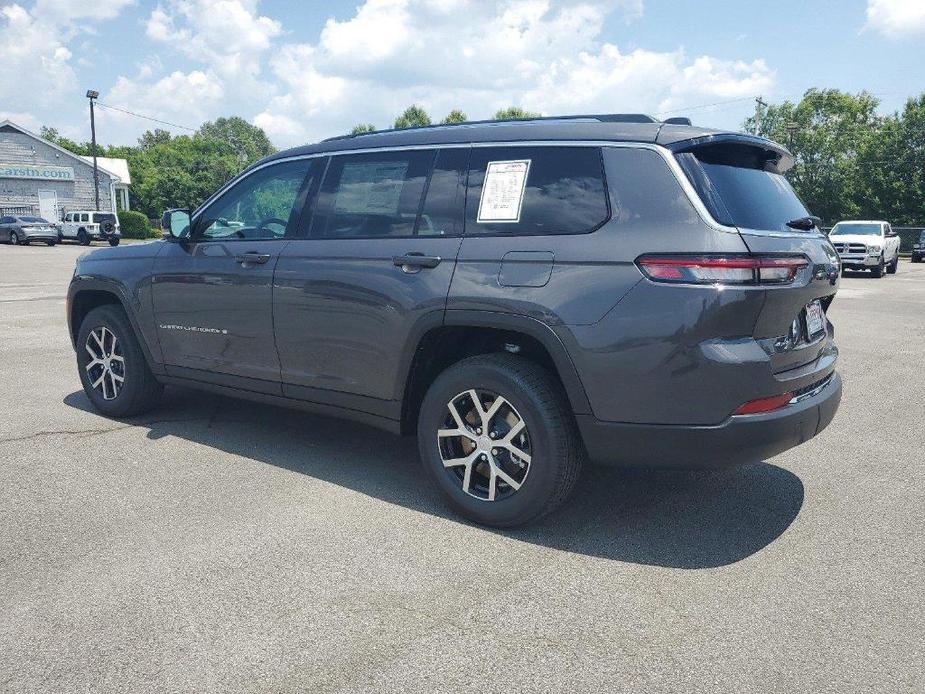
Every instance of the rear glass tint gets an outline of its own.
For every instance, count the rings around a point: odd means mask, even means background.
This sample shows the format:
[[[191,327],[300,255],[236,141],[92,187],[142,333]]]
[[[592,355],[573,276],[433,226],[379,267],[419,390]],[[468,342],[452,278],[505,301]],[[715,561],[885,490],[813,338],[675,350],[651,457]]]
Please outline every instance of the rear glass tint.
[[[705,204],[717,220],[723,224],[754,230],[793,231],[786,222],[810,215],[783,175],[765,169],[766,157],[764,150],[753,147],[714,145],[699,148],[693,152],[678,155],[678,159]]]
[[[588,233],[600,226],[610,217],[600,149],[595,147],[544,146],[540,147],[506,147],[476,148],[472,151],[468,182],[466,234],[532,235]],[[510,170],[500,174],[498,191],[504,186],[513,187],[509,201],[496,205],[491,220],[483,208],[480,222],[479,210],[489,204],[482,192],[489,164]],[[508,209],[513,221],[498,221]]]

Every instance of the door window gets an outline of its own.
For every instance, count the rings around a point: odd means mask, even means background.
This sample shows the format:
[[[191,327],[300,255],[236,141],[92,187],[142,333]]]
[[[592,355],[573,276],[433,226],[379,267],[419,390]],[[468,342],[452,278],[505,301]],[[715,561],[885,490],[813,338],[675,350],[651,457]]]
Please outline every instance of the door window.
[[[305,159],[272,165],[249,175],[234,185],[206,208],[197,218],[193,238],[200,241],[215,240],[231,241],[238,240],[271,240],[284,238],[288,229],[294,229],[298,215],[298,201],[313,160]]]
[[[435,155],[433,150],[401,151],[336,156],[332,158],[319,193],[311,228],[311,236],[318,238],[369,238],[413,236],[422,198]]]
[[[465,182],[470,151],[469,147],[439,150],[426,190],[425,197],[416,229],[416,234],[420,236],[457,236],[462,235],[465,198]]]
[[[466,234],[542,235],[549,234],[576,234],[594,231],[610,217],[600,149],[595,147],[542,146],[538,147],[494,147],[473,149],[469,171]]]
[[[80,215],[80,222],[88,222],[89,220],[89,216],[87,213],[83,213],[81,214]]]

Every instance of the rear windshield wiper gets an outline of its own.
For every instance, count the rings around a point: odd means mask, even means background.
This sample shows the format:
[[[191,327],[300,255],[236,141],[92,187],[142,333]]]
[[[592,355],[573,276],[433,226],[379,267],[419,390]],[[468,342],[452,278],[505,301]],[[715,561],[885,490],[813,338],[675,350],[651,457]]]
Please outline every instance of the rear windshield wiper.
[[[797,218],[786,222],[786,225],[794,229],[808,231],[814,227],[818,228],[821,224],[821,218],[814,216],[804,216],[806,217]]]

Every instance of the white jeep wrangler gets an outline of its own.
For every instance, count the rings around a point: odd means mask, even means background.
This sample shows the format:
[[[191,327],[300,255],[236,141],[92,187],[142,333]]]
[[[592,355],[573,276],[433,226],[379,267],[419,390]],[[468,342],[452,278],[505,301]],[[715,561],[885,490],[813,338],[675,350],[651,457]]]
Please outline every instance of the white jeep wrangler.
[[[88,245],[94,240],[107,240],[111,246],[118,246],[121,237],[120,226],[117,215],[113,212],[91,211],[73,211],[65,214],[59,234],[60,239],[71,239],[76,240],[82,245]]]

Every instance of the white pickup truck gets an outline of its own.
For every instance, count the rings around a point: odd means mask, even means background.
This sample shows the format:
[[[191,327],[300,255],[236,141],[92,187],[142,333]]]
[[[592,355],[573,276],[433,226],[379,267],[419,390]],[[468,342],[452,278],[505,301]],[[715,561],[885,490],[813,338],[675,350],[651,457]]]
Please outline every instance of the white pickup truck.
[[[117,215],[111,212],[91,211],[73,211],[65,214],[59,235],[60,239],[71,239],[76,240],[82,245],[88,245],[94,240],[107,240],[111,246],[118,246],[121,236],[120,227]]]
[[[898,268],[899,258],[900,239],[897,233],[893,231],[890,224],[884,221],[843,221],[836,224],[829,233],[829,238],[840,258],[842,270],[870,270],[873,277],[881,277],[884,273],[895,274]]]

